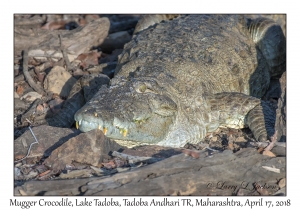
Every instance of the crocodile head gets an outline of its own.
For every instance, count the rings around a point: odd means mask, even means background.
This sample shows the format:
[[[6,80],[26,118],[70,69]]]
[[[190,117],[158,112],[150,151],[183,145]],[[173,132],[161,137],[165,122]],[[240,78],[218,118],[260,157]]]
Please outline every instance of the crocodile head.
[[[150,144],[156,144],[166,138],[176,118],[177,112],[177,105],[165,89],[159,85],[154,78],[137,78],[125,79],[118,76],[111,80],[111,85],[108,89],[106,86],[102,86],[95,96],[75,114],[76,123],[80,130],[84,132],[95,129],[101,129],[107,137],[114,139],[131,141]]]

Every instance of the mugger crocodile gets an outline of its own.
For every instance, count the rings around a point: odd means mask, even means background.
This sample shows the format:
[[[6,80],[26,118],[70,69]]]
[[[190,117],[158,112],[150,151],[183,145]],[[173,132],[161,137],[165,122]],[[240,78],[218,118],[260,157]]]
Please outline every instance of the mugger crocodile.
[[[141,24],[146,24],[141,31],[137,31],[130,42],[125,45],[123,51],[118,60],[115,75],[111,82],[109,87],[102,86],[92,99],[85,104],[75,115],[76,124],[83,133],[93,129],[102,129],[107,137],[138,145],[143,144],[152,144],[176,147],[181,147],[188,143],[197,143],[203,139],[207,133],[215,130],[221,126],[236,128],[249,127],[258,141],[264,141],[274,134],[275,114],[267,104],[259,99],[266,91],[269,85],[271,77],[279,76],[285,71],[286,51],[286,41],[281,28],[274,20],[263,18],[249,19],[241,15],[186,15],[156,24],[147,24],[147,18],[143,18]]]

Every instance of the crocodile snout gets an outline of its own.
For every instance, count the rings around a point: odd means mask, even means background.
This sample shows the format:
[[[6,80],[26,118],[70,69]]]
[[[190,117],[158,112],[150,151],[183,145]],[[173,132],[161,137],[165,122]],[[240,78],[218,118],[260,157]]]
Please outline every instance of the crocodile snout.
[[[106,136],[110,138],[116,139],[136,141],[142,142],[141,141],[157,143],[165,138],[176,117],[177,109],[177,104],[167,96],[151,92],[139,92],[132,88],[132,85],[128,84],[127,87],[125,86],[115,88],[111,88],[99,93],[93,98],[75,114],[76,125],[81,131],[86,132],[95,129],[101,129]]]

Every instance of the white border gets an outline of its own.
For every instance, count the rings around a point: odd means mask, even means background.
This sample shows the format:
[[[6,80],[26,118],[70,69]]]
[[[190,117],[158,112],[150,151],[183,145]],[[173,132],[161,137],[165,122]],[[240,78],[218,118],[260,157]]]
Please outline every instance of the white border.
[[[9,199],[30,200],[39,200],[43,197],[13,197],[13,94],[13,13],[20,13],[93,13],[97,14],[101,13],[105,14],[134,13],[140,14],[147,13],[287,13],[287,102],[287,137],[288,141],[287,158],[288,162],[287,181],[288,186],[287,197],[263,197],[271,201],[291,199],[293,207],[299,206],[300,200],[297,195],[300,188],[298,179],[299,173],[299,151],[297,133],[300,124],[299,121],[299,89],[297,86],[300,77],[299,72],[299,24],[298,6],[295,1],[261,0],[256,0],[242,1],[238,0],[216,1],[209,0],[203,1],[191,1],[187,0],[181,1],[160,1],[156,0],[146,1],[96,1],[92,0],[88,1],[69,1],[53,0],[49,1],[25,0],[20,1],[12,1],[3,3],[2,8],[0,22],[1,29],[0,33],[1,51],[1,80],[0,87],[2,99],[0,111],[1,121],[0,127],[2,136],[1,141],[1,189],[0,187],[1,197],[0,201],[1,206],[9,207]],[[212,200],[223,200],[227,197],[212,197]],[[245,201],[246,198],[234,197],[235,200]],[[57,200],[59,197],[44,197],[51,200]],[[89,209],[103,209],[103,207],[89,207]],[[120,201],[125,197],[115,197]],[[144,199],[151,199],[151,197],[144,197]],[[29,209],[41,209],[33,207]]]

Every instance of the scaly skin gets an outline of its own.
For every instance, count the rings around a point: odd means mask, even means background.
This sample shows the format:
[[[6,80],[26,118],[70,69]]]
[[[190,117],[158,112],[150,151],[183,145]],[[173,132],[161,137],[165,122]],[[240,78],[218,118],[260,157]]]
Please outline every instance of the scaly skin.
[[[176,18],[171,21],[166,21],[139,32],[125,47],[119,58],[115,76],[112,80],[109,88],[104,87],[83,107],[75,115],[75,119],[78,123],[80,129],[85,132],[97,128],[102,129],[108,137],[126,142],[130,141],[136,144],[154,144],[177,147],[181,147],[188,143],[197,143],[205,137],[206,133],[214,130],[220,126],[225,126],[239,128],[249,126],[257,140],[265,140],[274,133],[274,121],[270,109],[258,99],[265,93],[269,85],[271,76],[279,75],[284,71],[285,57],[285,39],[280,27],[266,19],[250,22],[240,15],[190,15]],[[247,27],[251,28],[250,33]]]

